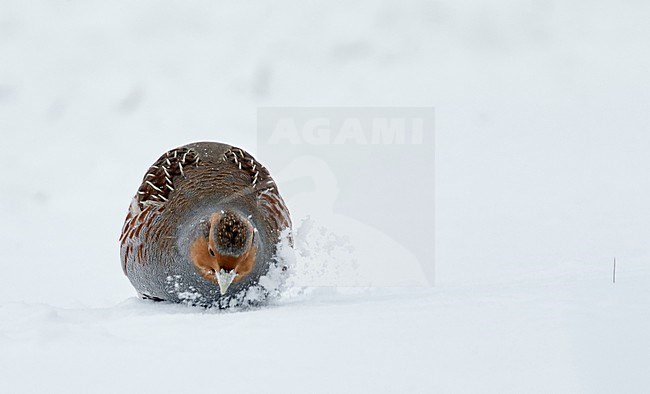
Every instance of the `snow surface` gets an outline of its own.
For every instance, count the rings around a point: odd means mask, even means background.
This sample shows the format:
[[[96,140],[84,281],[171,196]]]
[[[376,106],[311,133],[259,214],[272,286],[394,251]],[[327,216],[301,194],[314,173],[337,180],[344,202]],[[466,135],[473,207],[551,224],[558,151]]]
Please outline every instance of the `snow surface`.
[[[647,54],[650,4],[639,0],[578,2],[532,1],[302,1],[221,3],[212,1],[60,2],[7,0],[0,3],[0,132],[4,163],[0,180],[0,392],[388,392],[561,392],[644,393],[650,391],[650,155],[650,58]],[[268,308],[226,313],[138,300],[120,268],[117,239],[130,200],[146,168],[165,150],[195,140],[221,140],[255,151],[257,106],[436,106],[436,286],[432,288],[316,287],[292,290]],[[343,265],[357,245],[321,223],[300,196],[287,202],[303,235],[295,278],[308,281],[349,279],[366,266],[390,267],[389,259],[374,257]],[[612,284],[612,258],[618,257],[616,284]],[[408,214],[433,207],[398,207]]]

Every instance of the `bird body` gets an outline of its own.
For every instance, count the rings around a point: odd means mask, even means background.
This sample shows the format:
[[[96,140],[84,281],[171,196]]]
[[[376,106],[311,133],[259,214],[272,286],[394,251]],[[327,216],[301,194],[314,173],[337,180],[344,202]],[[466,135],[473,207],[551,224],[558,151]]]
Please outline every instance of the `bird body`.
[[[211,142],[201,142],[187,145],[166,152],[149,169],[131,203],[120,237],[122,269],[142,298],[224,307],[243,303],[256,304],[263,302],[271,290],[260,280],[277,269],[279,240],[292,228],[289,213],[268,170],[243,150],[229,145]]]

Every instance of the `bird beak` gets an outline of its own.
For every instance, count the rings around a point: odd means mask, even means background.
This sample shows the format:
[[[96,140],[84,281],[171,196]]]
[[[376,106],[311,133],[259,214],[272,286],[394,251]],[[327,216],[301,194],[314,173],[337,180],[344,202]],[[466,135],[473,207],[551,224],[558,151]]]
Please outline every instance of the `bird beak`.
[[[222,296],[226,293],[231,284],[237,275],[234,269],[230,271],[226,271],[223,269],[215,273],[216,277],[218,283],[220,288],[220,292]]]

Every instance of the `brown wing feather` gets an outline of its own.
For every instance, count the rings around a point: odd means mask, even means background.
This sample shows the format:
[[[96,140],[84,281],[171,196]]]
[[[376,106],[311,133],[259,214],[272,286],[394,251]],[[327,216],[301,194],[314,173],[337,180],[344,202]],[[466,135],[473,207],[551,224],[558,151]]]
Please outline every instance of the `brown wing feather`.
[[[266,168],[247,152],[239,148],[233,147],[224,153],[224,160],[236,166],[240,170],[246,173],[251,178],[251,186],[257,195],[259,205],[268,213],[267,217],[270,217],[275,223],[275,228],[281,231],[287,228],[291,228],[291,221],[288,209],[279,193],[275,182]]]
[[[142,264],[146,263],[146,249],[144,245],[143,233],[150,226],[153,219],[164,210],[165,203],[169,198],[170,193],[174,191],[174,179],[179,176],[185,176],[185,171],[191,166],[198,166],[199,157],[196,151],[190,148],[178,148],[169,151],[162,155],[149,169],[144,177],[136,195],[133,200],[123,226],[120,239],[122,267],[126,275],[129,263],[134,262]]]
[[[169,151],[162,155],[148,170],[137,193],[136,198],[141,208],[143,208],[147,205],[160,205],[165,203],[168,199],[170,193],[174,191],[174,178],[178,176],[185,176],[185,170],[190,166],[198,166],[199,161],[199,157],[197,152],[190,148],[178,148]]]
[[[145,242],[143,234],[151,224],[154,218],[164,210],[164,206],[147,205],[142,209],[140,209],[136,196],[133,200],[123,226],[120,239],[122,268],[124,273],[127,274],[128,264],[135,262],[141,264],[146,264],[146,253]]]

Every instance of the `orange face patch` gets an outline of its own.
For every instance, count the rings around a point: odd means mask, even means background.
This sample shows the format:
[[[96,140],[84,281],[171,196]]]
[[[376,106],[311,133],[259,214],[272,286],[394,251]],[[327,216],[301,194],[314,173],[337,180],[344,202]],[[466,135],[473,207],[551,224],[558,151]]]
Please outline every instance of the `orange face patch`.
[[[238,274],[232,282],[236,283],[251,272],[255,264],[256,254],[256,247],[250,244],[242,255],[237,257],[220,255],[215,246],[210,239],[200,236],[190,245],[190,257],[193,264],[197,269],[201,276],[213,283],[218,284],[214,273],[222,269],[227,271],[234,270]],[[214,257],[210,252],[211,249]]]

